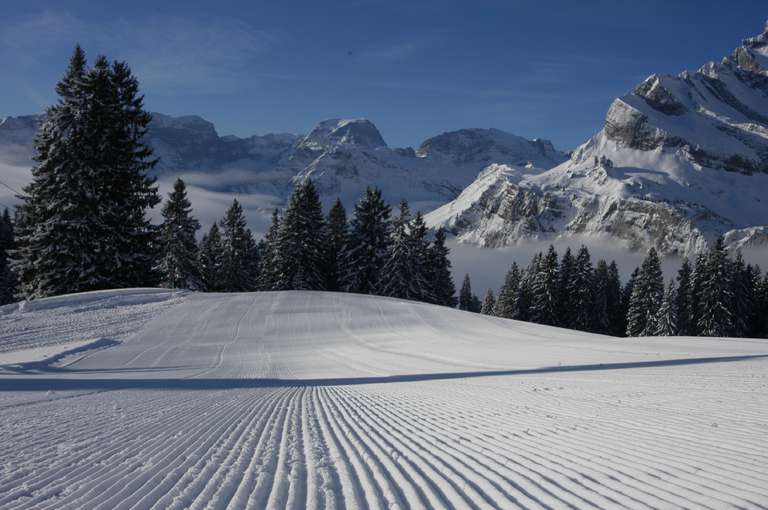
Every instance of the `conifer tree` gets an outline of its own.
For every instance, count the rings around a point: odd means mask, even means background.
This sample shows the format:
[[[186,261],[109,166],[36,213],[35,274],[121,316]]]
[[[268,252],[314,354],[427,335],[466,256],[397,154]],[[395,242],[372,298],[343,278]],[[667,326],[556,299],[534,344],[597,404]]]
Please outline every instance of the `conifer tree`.
[[[431,265],[430,247],[427,238],[427,227],[422,213],[418,211],[410,225],[408,233],[411,241],[411,256],[414,269],[414,283],[417,289],[417,300],[432,303],[435,301],[435,294],[434,287],[431,277],[433,271]]]
[[[696,258],[691,274],[691,279],[689,289],[688,303],[689,305],[688,312],[689,330],[688,334],[695,336],[700,334],[700,329],[699,324],[701,317],[701,301],[703,286],[707,271],[707,257],[706,253],[699,253]]]
[[[609,334],[616,336],[624,336],[626,331],[626,318],[628,307],[628,294],[626,300],[622,286],[618,266],[614,260],[608,265],[608,281],[606,291],[607,310],[609,322]]]
[[[723,239],[720,237],[708,252],[701,281],[701,293],[699,299],[699,315],[698,322],[699,336],[730,336],[734,330],[734,318],[731,308],[733,301],[733,281],[730,261],[728,260]]]
[[[324,220],[321,203],[316,189],[311,179],[305,179],[295,187],[283,216],[278,232],[278,256],[279,272],[277,289],[312,290],[325,290],[327,281],[324,270],[326,261],[326,246],[324,242]],[[300,278],[296,277],[300,272]]]
[[[13,224],[7,207],[0,218],[0,305],[8,304],[15,301],[16,287],[16,278],[10,266],[10,254],[15,248]]]
[[[547,253],[541,258],[532,281],[532,290],[531,321],[541,324],[552,325],[560,325],[558,314],[561,310],[558,296],[559,284],[558,257],[554,247],[550,245]]]
[[[494,311],[496,300],[493,293],[491,289],[488,289],[485,296],[481,306],[480,313],[486,315],[494,315]]]
[[[523,271],[521,271],[521,277],[512,318],[517,320],[526,321],[532,321],[533,313],[532,309],[534,300],[534,283],[538,273],[538,269],[541,263],[543,256],[541,253],[537,253],[530,262],[528,267]]]
[[[575,316],[576,312],[573,301],[575,288],[573,282],[576,261],[573,255],[570,247],[566,247],[558,269],[558,278],[556,296],[556,300],[558,304],[557,316],[558,318],[558,325],[568,328],[573,328],[576,320]]]
[[[229,292],[245,292],[254,290],[256,283],[256,276],[253,271],[253,259],[255,255],[253,251],[255,246],[251,233],[247,226],[246,221],[242,207],[235,198],[220,224],[222,247],[222,291]]]
[[[692,269],[688,258],[684,258],[678,271],[677,278],[677,290],[675,294],[676,303],[674,307],[677,314],[677,329],[676,334],[683,336],[694,335],[696,328],[692,325],[691,311],[691,287]]]
[[[518,295],[521,277],[520,271],[516,262],[513,263],[506,275],[504,283],[501,288],[494,307],[494,315],[505,318],[514,318]]]
[[[593,306],[591,312],[591,330],[603,334],[611,334],[611,325],[610,321],[608,299],[610,282],[609,267],[606,261],[601,259],[597,262],[594,273],[593,296]]]
[[[257,288],[266,291],[278,289],[278,285],[280,270],[280,263],[278,249],[278,236],[281,220],[278,209],[274,209],[270,227],[261,243],[260,251],[261,255],[260,264],[258,269]]]
[[[471,285],[471,280],[469,274],[466,274],[463,281],[459,294],[459,298],[458,307],[460,310],[471,311],[475,311],[475,304],[473,298],[474,296],[472,292]]]
[[[572,266],[570,279],[566,285],[567,299],[570,309],[570,327],[577,330],[588,331],[592,330],[594,322],[594,274],[590,255],[588,249],[582,245]]]
[[[393,223],[393,229],[384,265],[380,274],[376,289],[376,294],[386,296],[414,300],[419,300],[421,296],[421,287],[426,284],[417,266],[418,262],[415,256],[415,245],[414,240],[409,231],[409,226],[411,222],[410,210],[406,201],[401,201],[399,214]]]
[[[678,326],[679,322],[677,311],[677,305],[678,301],[676,298],[677,290],[673,281],[670,280],[665,291],[664,296],[660,306],[657,311],[656,316],[654,321],[655,325],[655,330],[653,334],[657,336],[675,336],[679,334]]]
[[[326,219],[325,227],[325,231],[326,263],[325,261],[326,285],[327,289],[331,291],[338,291],[341,289],[345,244],[347,233],[347,220],[346,211],[340,199],[337,199],[331,208]]]
[[[445,246],[446,238],[445,232],[443,228],[439,228],[435,234],[433,241],[427,251],[427,263],[428,281],[431,282],[431,302],[435,304],[451,307],[456,307],[458,302],[455,293],[455,287],[451,272],[451,263],[449,257],[449,249]]]
[[[653,335],[656,330],[656,311],[664,296],[664,284],[661,263],[655,248],[651,247],[635,279],[630,299],[627,323],[627,336],[646,336]]]
[[[156,163],[151,150],[144,140],[151,117],[143,109],[143,99],[138,90],[138,83],[124,63],[109,64],[105,57],[98,57],[93,68],[88,70],[84,52],[77,46],[62,80],[56,86],[59,102],[47,110],[45,120],[35,140],[36,163],[32,171],[33,181],[27,186],[18,212],[17,233],[18,248],[15,252],[13,264],[20,278],[20,295],[32,298],[71,292],[154,284],[153,263],[157,252],[156,233],[145,212],[160,201],[154,181],[145,175]]]
[[[756,286],[757,302],[757,308],[755,329],[756,333],[754,336],[761,338],[768,338],[768,272],[767,272],[761,280],[758,275],[758,281]]]
[[[751,331],[751,327],[753,323],[753,316],[755,312],[755,298],[753,282],[753,268],[745,263],[740,249],[735,258],[731,264],[731,272],[733,299],[730,307],[733,315],[733,325],[732,336],[741,337],[748,336]]]
[[[192,216],[191,204],[187,197],[185,182],[179,178],[174,182],[174,188],[162,209],[163,222],[160,228],[160,238],[159,242],[161,253],[158,269],[161,276],[161,282],[163,286],[174,289],[201,289],[201,284],[197,261],[197,246],[195,235],[200,226],[199,222]]]
[[[202,289],[208,292],[215,292],[224,290],[224,272],[223,274],[224,262],[223,247],[220,232],[218,225],[215,222],[211,227],[208,233],[203,236],[198,251],[198,273],[200,277]]]
[[[354,214],[349,229],[344,267],[344,289],[348,292],[368,294],[374,294],[382,268],[385,262],[389,244],[391,227],[390,220],[390,207],[382,200],[381,190],[368,188],[362,198],[355,206]]]

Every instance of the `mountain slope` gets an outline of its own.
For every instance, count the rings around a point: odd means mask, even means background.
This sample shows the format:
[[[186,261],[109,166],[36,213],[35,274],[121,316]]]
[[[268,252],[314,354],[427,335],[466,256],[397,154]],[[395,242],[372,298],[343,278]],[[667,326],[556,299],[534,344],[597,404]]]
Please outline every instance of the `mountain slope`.
[[[447,225],[460,239],[488,246],[500,246],[526,239],[548,239],[579,234],[604,235],[622,240],[635,249],[654,245],[666,253],[691,254],[719,235],[725,235],[731,245],[740,246],[768,241],[768,206],[765,195],[768,185],[768,26],[763,34],[747,40],[720,63],[709,63],[694,73],[684,72],[677,76],[652,75],[630,93],[615,100],[607,113],[604,128],[572,154],[570,160],[544,173],[521,175],[513,169],[488,168],[472,186],[486,188],[485,192],[474,191],[428,216],[430,225]],[[482,199],[466,204],[472,195]]]
[[[371,296],[310,292],[282,292],[247,294],[186,294],[170,300],[143,289],[69,296],[37,301],[28,309],[0,309],[0,338],[8,324],[36,324],[48,339],[55,330],[93,334],[88,317],[112,312],[130,322],[132,313],[143,324],[128,338],[124,326],[104,321],[100,335],[121,340],[56,358],[55,362],[4,367],[0,376],[0,406],[8,411],[0,422],[3,468],[0,472],[0,505],[4,508],[321,508],[461,508],[658,507],[759,508],[768,505],[765,464],[767,342],[741,339],[618,339],[483,316],[435,306]]]

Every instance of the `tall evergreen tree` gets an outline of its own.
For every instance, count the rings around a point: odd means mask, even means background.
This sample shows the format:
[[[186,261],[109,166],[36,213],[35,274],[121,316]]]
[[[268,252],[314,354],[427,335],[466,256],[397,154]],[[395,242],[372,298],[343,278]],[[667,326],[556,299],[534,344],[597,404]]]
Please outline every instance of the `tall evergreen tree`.
[[[311,179],[306,179],[295,186],[278,231],[278,253],[280,270],[277,285],[278,289],[313,290],[322,290],[326,288],[325,264],[326,248],[324,236],[324,220],[321,203],[316,189]]]
[[[543,256],[541,253],[537,253],[531,260],[528,267],[523,271],[521,271],[521,276],[514,310],[512,318],[517,320],[526,321],[533,321],[534,285]]]
[[[471,285],[471,280],[469,274],[466,274],[463,281],[459,294],[459,298],[458,307],[460,310],[471,311],[475,312],[480,310],[476,310],[475,296],[472,292]]]
[[[220,224],[222,244],[222,291],[229,292],[243,292],[255,290],[257,275],[253,273],[254,244],[251,232],[248,228],[242,207],[235,198]]]
[[[56,86],[59,102],[47,110],[45,120],[35,140],[36,164],[32,171],[33,180],[24,190],[16,227],[18,244],[13,263],[20,278],[20,294],[27,298],[99,289],[154,284],[153,263],[157,248],[156,232],[146,216],[146,210],[160,202],[154,182],[145,174],[157,163],[144,139],[151,118],[143,109],[143,99],[138,90],[138,83],[124,63],[109,64],[105,57],[99,57],[93,68],[88,70],[84,52],[77,46],[62,80]]]
[[[591,330],[603,334],[611,334],[611,326],[608,301],[610,281],[609,267],[606,261],[601,259],[597,262],[594,273],[593,296],[593,305],[591,313]]]
[[[673,281],[670,281],[665,291],[663,299],[656,313],[654,323],[655,329],[653,334],[657,336],[675,336],[679,334],[678,324],[679,320],[677,311],[678,301],[676,297],[677,290]]]
[[[566,286],[567,300],[570,307],[570,327],[577,330],[588,331],[593,330],[594,318],[594,273],[590,254],[586,246],[582,245],[572,266],[570,279]]]
[[[417,287],[417,298],[419,301],[432,303],[435,301],[435,291],[431,276],[433,272],[431,265],[430,247],[427,238],[427,234],[428,230],[422,213],[418,211],[410,225],[408,233],[411,240],[411,256],[413,261],[414,271],[414,281]]]
[[[755,329],[756,333],[754,336],[761,338],[768,338],[768,272],[766,272],[763,278],[759,280],[758,284],[756,285],[757,303],[757,309]]]
[[[552,325],[559,325],[560,321],[558,315],[561,309],[558,295],[559,285],[558,257],[554,247],[550,245],[547,254],[541,257],[532,282],[532,290],[531,321],[541,324]]]
[[[730,261],[728,260],[723,239],[720,237],[708,252],[701,281],[701,292],[699,300],[699,316],[698,320],[699,336],[730,336],[734,331],[734,317],[731,308],[733,301],[733,281]]]
[[[558,268],[558,276],[557,289],[555,294],[558,308],[557,313],[558,321],[558,325],[568,328],[574,328],[576,319],[575,315],[577,312],[574,307],[573,301],[575,288],[573,285],[576,261],[573,255],[570,247],[567,246]]]
[[[376,289],[376,294],[380,295],[413,300],[419,300],[421,296],[421,288],[426,285],[415,257],[415,246],[414,239],[411,235],[409,228],[411,221],[410,211],[406,201],[401,201],[400,206],[400,212],[393,224],[393,229],[385,263],[380,274]]]
[[[646,336],[653,335],[656,330],[656,311],[664,296],[664,285],[660,259],[655,248],[651,247],[642,265],[634,283],[629,305],[627,331],[627,336]]]
[[[516,262],[513,263],[506,275],[504,283],[501,288],[494,308],[494,315],[505,318],[514,318],[518,295],[521,277],[521,273]]]
[[[163,222],[160,228],[160,243],[161,254],[158,268],[163,286],[175,289],[179,288],[196,290],[202,288],[197,261],[197,244],[195,236],[200,224],[192,215],[191,203],[187,197],[185,182],[179,178],[174,182],[174,188],[162,209]]]
[[[491,289],[488,289],[485,296],[481,306],[480,313],[486,315],[494,315],[494,311],[496,300],[493,293]]]
[[[628,307],[628,296],[625,300],[618,267],[614,260],[608,265],[608,273],[606,293],[607,310],[609,322],[609,334],[616,336],[624,336],[626,331],[626,318]],[[625,308],[625,301],[627,305]]]
[[[677,278],[677,290],[675,294],[676,303],[674,307],[677,314],[677,329],[676,334],[684,336],[695,335],[696,328],[693,323],[691,315],[692,311],[691,300],[692,269],[688,258],[684,258],[678,271]]]
[[[627,336],[627,332],[631,300],[634,290],[636,282],[639,276],[640,268],[636,268],[631,274],[627,282],[622,290],[621,299],[621,322],[616,324],[622,325],[621,334],[615,336]]]
[[[208,292],[215,292],[224,290],[224,253],[222,241],[218,225],[215,222],[211,227],[208,233],[203,236],[198,251],[198,273],[200,276],[201,285],[202,289]]]
[[[701,302],[703,287],[707,272],[707,257],[706,253],[699,253],[696,258],[691,274],[691,281],[689,287],[688,305],[689,335],[695,336],[700,334],[700,329],[699,324],[701,317]]]
[[[15,248],[13,224],[7,207],[0,218],[0,305],[8,304],[15,301],[16,287],[16,278],[10,266],[10,254]]]
[[[434,238],[427,251],[427,261],[428,281],[431,282],[431,302],[435,304],[451,307],[456,307],[458,303],[455,293],[455,287],[451,272],[451,263],[449,257],[449,249],[445,246],[446,239],[446,235],[443,228],[439,228],[435,234]]]
[[[280,262],[278,248],[278,237],[281,221],[279,211],[275,209],[272,215],[272,219],[270,227],[261,243],[260,251],[261,255],[260,264],[258,269],[257,288],[265,291],[277,289],[280,275]]]
[[[730,307],[733,315],[733,329],[731,333],[733,336],[742,337],[748,336],[751,331],[755,309],[755,298],[753,282],[754,277],[753,272],[753,268],[745,263],[741,251],[738,251],[735,258],[731,264],[731,272],[733,299]]]
[[[325,226],[325,241],[326,253],[325,271],[326,275],[327,289],[333,291],[340,291],[342,282],[344,253],[347,233],[347,220],[346,211],[340,199],[337,199],[331,208],[326,219]]]
[[[390,238],[391,225],[390,220],[390,207],[382,200],[381,190],[368,188],[362,198],[355,206],[355,210],[349,229],[344,267],[344,289],[349,292],[368,294],[374,293],[381,271],[386,259]]]

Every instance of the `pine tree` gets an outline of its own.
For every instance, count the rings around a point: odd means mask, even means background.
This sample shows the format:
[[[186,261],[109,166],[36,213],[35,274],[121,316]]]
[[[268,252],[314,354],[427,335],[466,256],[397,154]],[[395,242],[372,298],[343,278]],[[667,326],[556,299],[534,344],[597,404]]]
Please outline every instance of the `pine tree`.
[[[741,251],[738,251],[735,258],[731,264],[731,272],[733,299],[730,307],[733,315],[733,325],[732,336],[739,337],[744,337],[749,335],[753,321],[753,316],[755,312],[755,299],[753,283],[753,268],[745,263]]]
[[[558,257],[554,247],[550,245],[548,252],[541,258],[532,282],[532,292],[531,321],[541,324],[552,325],[557,325],[561,323],[557,314],[561,311],[558,293],[559,285]]]
[[[393,229],[385,263],[380,274],[376,289],[376,294],[380,295],[413,300],[419,300],[421,296],[421,285],[426,285],[424,281],[419,281],[422,276],[419,272],[414,254],[414,241],[409,231],[409,225],[411,221],[410,211],[406,201],[400,201],[400,213],[393,223]]]
[[[538,269],[541,264],[543,256],[541,253],[537,253],[532,259],[526,269],[522,271],[514,310],[512,318],[517,320],[526,321],[532,321],[534,296],[534,283],[538,274]]]
[[[13,224],[7,207],[0,218],[0,305],[8,304],[15,301],[16,287],[16,278],[10,266],[10,253],[15,250],[15,246]]]
[[[198,273],[200,277],[202,289],[208,292],[215,292],[224,290],[224,275],[223,271],[224,261],[224,252],[220,232],[218,225],[214,223],[207,234],[202,237],[198,251]]]
[[[691,281],[689,287],[689,295],[688,299],[689,307],[688,311],[689,329],[688,335],[694,336],[698,336],[700,333],[699,323],[701,318],[701,303],[703,284],[707,271],[707,258],[706,253],[699,253],[696,258],[691,275]]]
[[[570,308],[570,327],[577,330],[588,331],[592,330],[594,319],[594,273],[590,255],[588,249],[582,245],[573,264],[570,279],[566,286],[567,298]]]
[[[655,329],[653,334],[657,336],[675,336],[679,334],[678,326],[679,322],[677,307],[678,300],[676,295],[678,292],[673,281],[670,281],[667,287],[661,304],[657,311],[655,319]]]
[[[499,317],[508,318],[513,318],[515,314],[521,277],[521,273],[516,262],[513,263],[506,275],[504,283],[499,292],[498,298],[496,301],[493,314]]]
[[[261,243],[260,251],[261,255],[260,264],[258,270],[257,288],[266,291],[278,289],[278,284],[280,272],[280,264],[278,248],[278,237],[281,220],[278,209],[274,209],[272,217],[271,225]]]
[[[411,240],[411,256],[413,261],[414,273],[414,283],[417,289],[417,295],[416,299],[423,302],[433,303],[435,300],[435,291],[431,277],[432,273],[430,251],[430,247],[427,238],[427,227],[422,213],[418,210],[409,228],[409,236]]]
[[[222,244],[222,281],[221,290],[227,292],[246,292],[256,289],[256,276],[253,272],[253,250],[255,246],[251,233],[247,226],[246,221],[242,207],[235,198],[220,224]]]
[[[492,290],[488,289],[485,296],[481,306],[480,313],[486,315],[494,315],[494,311],[496,300],[492,291]]]
[[[474,311],[475,306],[473,300],[473,295],[471,287],[471,280],[469,274],[466,274],[463,281],[459,294],[459,298],[458,307],[461,310],[470,311]]]
[[[677,314],[677,334],[684,336],[695,335],[696,329],[693,324],[691,315],[692,311],[691,302],[691,289],[692,269],[688,258],[684,258],[678,271],[677,278],[677,287],[675,307]]]
[[[180,288],[196,290],[202,288],[197,265],[197,246],[195,235],[201,224],[191,215],[191,204],[187,197],[186,188],[183,180],[179,178],[175,181],[173,191],[169,194],[169,198],[162,208],[163,223],[160,227],[160,241],[161,253],[158,270],[161,275],[161,282],[163,286],[174,289]]]
[[[754,336],[761,338],[768,338],[768,271],[762,279],[758,278],[759,282],[756,286],[757,302],[757,311],[756,318],[757,318],[755,327],[756,333]]]
[[[730,336],[734,330],[734,318],[731,308],[733,301],[733,280],[730,261],[728,260],[723,239],[720,237],[708,252],[705,264],[705,271],[702,275],[701,290],[699,301],[700,314],[698,320],[699,336]]]
[[[622,286],[618,266],[614,260],[608,267],[608,276],[606,292],[607,311],[609,322],[609,334],[616,336],[624,336],[626,331],[626,320],[628,308],[628,303],[631,292],[625,296]]]
[[[278,232],[277,246],[279,271],[277,288],[285,290],[325,290],[327,281],[324,270],[326,266],[326,247],[324,243],[324,220],[321,203],[316,189],[311,179],[306,179],[295,187],[283,216]],[[297,280],[296,275],[301,272],[301,278]]]
[[[35,140],[36,164],[32,171],[33,180],[24,190],[23,202],[18,211],[16,230],[18,248],[14,253],[13,264],[20,278],[20,295],[32,298],[71,292],[154,284],[153,263],[157,248],[156,231],[147,218],[146,211],[160,201],[154,181],[145,174],[157,163],[144,140],[151,117],[143,109],[143,100],[138,91],[138,83],[124,63],[109,64],[105,57],[99,57],[91,69],[87,68],[84,52],[77,46],[62,80],[56,86],[59,102],[47,110],[45,120]]]
[[[325,264],[326,284],[327,289],[333,291],[338,291],[341,289],[345,244],[347,233],[347,222],[346,211],[339,198],[331,208],[326,219],[325,226],[325,234],[326,260]]]
[[[445,246],[446,238],[445,232],[443,228],[439,228],[435,234],[434,239],[427,251],[427,263],[428,281],[431,282],[431,302],[435,304],[451,307],[456,307],[458,303],[455,293],[455,287],[451,272],[451,263],[449,257],[449,249]]]
[[[390,238],[391,225],[390,220],[390,208],[382,199],[381,191],[368,188],[360,201],[356,204],[353,218],[350,224],[344,266],[344,289],[348,292],[368,294],[374,293],[381,271],[386,259]]]
[[[611,326],[608,301],[610,281],[609,267],[606,261],[601,259],[597,262],[594,273],[593,296],[593,304],[591,312],[591,330],[603,334],[611,334]]]
[[[567,247],[560,263],[558,270],[558,278],[556,295],[556,299],[558,303],[557,318],[558,316],[558,325],[568,328],[575,328],[576,319],[575,314],[578,312],[574,309],[573,296],[574,291],[573,282],[576,261],[572,254],[571,248]]]
[[[664,284],[661,263],[656,250],[652,247],[649,251],[634,282],[629,304],[627,327],[627,336],[646,336],[653,335],[656,330],[655,318],[657,309],[664,296]]]

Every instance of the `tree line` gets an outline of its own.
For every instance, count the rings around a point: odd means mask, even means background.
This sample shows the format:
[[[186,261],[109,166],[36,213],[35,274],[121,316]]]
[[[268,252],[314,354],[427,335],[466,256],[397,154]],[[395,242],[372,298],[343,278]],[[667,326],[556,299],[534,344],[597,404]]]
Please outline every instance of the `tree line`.
[[[617,263],[600,260],[593,264],[588,248],[583,245],[574,256],[569,247],[560,259],[553,245],[544,253],[536,254],[525,269],[513,262],[497,295],[489,290],[482,301],[472,293],[469,275],[464,278],[459,297],[459,308],[484,314],[615,336],[701,336],[768,337],[768,274],[763,276],[758,266],[745,263],[741,252],[730,258],[720,237],[707,252],[699,254],[692,263],[684,258],[676,276],[665,285],[660,258],[656,250],[651,248],[640,267],[635,269],[626,283],[622,284]]]

